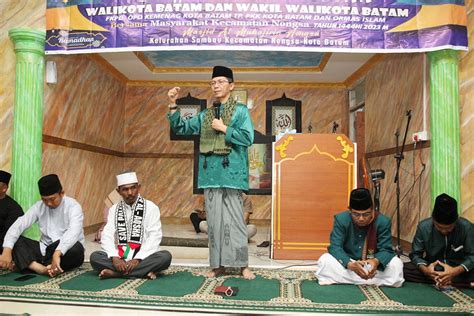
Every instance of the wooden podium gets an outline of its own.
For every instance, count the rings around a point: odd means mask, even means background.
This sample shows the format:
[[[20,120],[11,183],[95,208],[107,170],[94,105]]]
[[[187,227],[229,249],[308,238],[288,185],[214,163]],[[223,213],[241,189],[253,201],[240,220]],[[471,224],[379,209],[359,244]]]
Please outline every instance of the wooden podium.
[[[347,209],[350,193],[356,184],[355,145],[343,134],[287,134],[273,144],[273,150],[272,230],[272,239],[271,258],[276,259],[304,259],[315,260],[326,251],[329,244],[329,237],[333,224],[333,215]]]

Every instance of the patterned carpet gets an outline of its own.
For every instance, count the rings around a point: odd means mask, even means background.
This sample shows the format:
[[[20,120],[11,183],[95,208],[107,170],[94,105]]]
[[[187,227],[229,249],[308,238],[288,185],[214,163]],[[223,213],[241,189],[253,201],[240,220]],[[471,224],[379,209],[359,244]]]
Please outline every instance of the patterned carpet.
[[[188,310],[226,313],[231,312],[259,311],[263,313],[272,311],[297,312],[382,313],[429,313],[430,315],[451,313],[466,315],[472,314],[474,310],[473,290],[455,290],[449,293],[440,292],[428,285],[411,283],[407,283],[401,288],[380,288],[372,286],[359,286],[345,285],[319,286],[312,272],[308,271],[264,269],[254,269],[257,278],[251,281],[240,278],[236,273],[216,278],[205,278],[206,268],[173,266],[155,280],[135,279],[116,279],[100,280],[88,264],[84,264],[81,268],[53,279],[43,276],[38,276],[25,281],[14,281],[21,275],[16,273],[4,273],[0,275],[0,300],[9,300],[35,302],[53,302],[65,304],[138,308],[147,308],[159,310]],[[236,286],[240,289],[236,297],[223,297],[213,294],[215,288],[220,285]]]

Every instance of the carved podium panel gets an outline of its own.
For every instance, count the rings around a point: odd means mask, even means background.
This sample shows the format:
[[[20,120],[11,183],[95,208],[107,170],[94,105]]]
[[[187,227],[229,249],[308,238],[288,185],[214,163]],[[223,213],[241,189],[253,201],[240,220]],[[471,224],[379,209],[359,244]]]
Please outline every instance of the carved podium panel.
[[[274,143],[273,154],[273,176],[272,217],[272,251],[271,255],[273,259],[304,259],[315,260],[326,251],[329,244],[329,236],[332,229],[334,215],[348,208],[350,192],[355,187],[355,145],[343,134],[289,134],[284,136],[278,141]]]

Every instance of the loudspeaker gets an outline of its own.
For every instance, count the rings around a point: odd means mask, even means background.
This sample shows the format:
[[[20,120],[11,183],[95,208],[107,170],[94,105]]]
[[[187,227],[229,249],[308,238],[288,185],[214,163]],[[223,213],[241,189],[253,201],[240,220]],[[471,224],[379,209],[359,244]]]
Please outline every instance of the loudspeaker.
[[[57,73],[56,62],[52,61],[47,61],[46,64],[46,82],[50,84],[56,84],[57,82]]]

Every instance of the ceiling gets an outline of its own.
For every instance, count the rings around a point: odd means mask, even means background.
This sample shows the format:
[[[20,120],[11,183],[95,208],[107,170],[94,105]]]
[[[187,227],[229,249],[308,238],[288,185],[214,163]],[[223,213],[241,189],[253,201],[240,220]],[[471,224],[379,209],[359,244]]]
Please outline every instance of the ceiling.
[[[264,83],[273,82],[281,84],[290,83],[342,86],[347,86],[347,82],[363,66],[370,63],[375,54],[348,53],[294,52],[237,51],[203,51],[187,50],[183,51],[124,52],[110,53],[104,53],[100,56],[121,74],[126,81],[134,83],[143,82],[175,82],[184,81],[197,82],[202,81],[208,83],[210,74],[214,65],[224,65],[233,69],[235,79],[239,84],[246,83]]]

